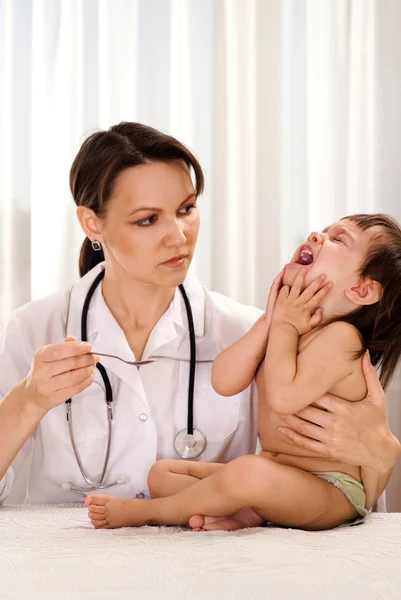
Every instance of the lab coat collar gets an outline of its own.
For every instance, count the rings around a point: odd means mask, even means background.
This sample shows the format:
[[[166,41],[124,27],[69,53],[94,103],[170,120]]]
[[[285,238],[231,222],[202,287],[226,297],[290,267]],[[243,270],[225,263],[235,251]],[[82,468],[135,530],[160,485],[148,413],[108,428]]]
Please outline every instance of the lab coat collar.
[[[92,345],[92,351],[114,355],[126,360],[135,360],[134,355],[121,328],[107,307],[102,296],[101,285],[99,285],[93,295],[88,315],[87,328],[88,340]],[[69,306],[69,318],[67,322],[67,329],[68,335],[73,335],[76,339],[81,340],[81,324],[82,308],[90,286],[96,277],[104,267],[104,262],[95,267],[75,284],[71,290]],[[144,400],[146,406],[141,380],[137,369],[116,359],[102,356],[100,361],[109,377],[111,372],[120,380],[124,382],[132,392],[140,399]]]
[[[181,291],[177,288],[173,299],[169,307],[165,313],[161,318],[150,335],[144,353],[144,358],[160,354],[170,355],[171,349],[164,347],[178,338],[189,335],[189,328],[187,315],[184,300]],[[192,309],[195,333],[195,337],[203,337],[205,333],[205,296],[203,288],[193,276],[188,276],[183,285]]]
[[[101,286],[99,285],[93,296],[89,312],[87,325],[88,339],[94,346],[94,350],[117,355],[128,360],[133,360],[133,355],[123,332],[105,304],[101,292]],[[169,307],[152,332],[147,345],[146,353],[151,352],[175,339],[180,331],[189,332],[188,321],[183,298],[178,287]],[[79,280],[72,288],[70,295],[68,317],[66,328],[66,335],[73,335],[76,339],[81,340],[81,324],[82,308],[90,286],[96,277],[104,267],[104,263],[100,263]],[[196,337],[204,337],[206,328],[205,319],[205,296],[203,288],[193,275],[188,275],[183,284],[192,309]]]
[[[92,345],[92,351],[115,355],[126,360],[135,360],[134,355],[122,330],[105,303],[101,291],[100,284],[94,294],[92,299],[88,316],[87,327],[88,340]],[[156,325],[149,338],[142,359],[159,352],[161,347],[177,339],[182,332],[188,332],[188,322],[184,303],[181,292],[177,289],[169,308]],[[73,286],[70,295],[68,317],[66,328],[66,335],[73,335],[77,340],[81,340],[81,324],[82,308],[90,286],[98,274],[104,267],[104,262],[95,267]],[[194,277],[189,276],[183,284],[192,308],[196,337],[205,335],[205,296],[203,288]],[[112,372],[146,403],[139,371],[133,367],[113,358],[101,357],[101,363],[105,368],[107,372]],[[169,349],[163,349],[167,354]]]
[[[205,294],[203,288],[196,278],[192,275],[188,275],[183,284],[186,293],[192,310],[196,338],[205,336]],[[177,288],[172,302],[164,317],[171,318],[175,325],[189,334],[189,329],[188,320],[183,297],[180,290]]]

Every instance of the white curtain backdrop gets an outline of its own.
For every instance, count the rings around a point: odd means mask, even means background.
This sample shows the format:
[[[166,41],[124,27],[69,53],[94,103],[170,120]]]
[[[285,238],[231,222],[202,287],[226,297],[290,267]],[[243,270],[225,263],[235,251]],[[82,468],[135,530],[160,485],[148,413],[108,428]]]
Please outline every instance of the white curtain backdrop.
[[[200,202],[202,227],[194,268],[202,283],[246,303],[264,306],[271,280],[311,229],[323,227],[339,217],[356,212],[386,211],[401,220],[399,156],[401,148],[401,3],[397,0],[112,0],[0,0],[0,329],[15,306],[49,293],[76,280],[78,251],[81,239],[68,186],[68,171],[79,146],[88,134],[123,120],[138,120],[174,135],[194,150],[206,172],[206,191]],[[401,376],[397,376],[388,394],[391,423],[395,433],[401,437]],[[389,510],[401,510],[401,467],[389,486]]]

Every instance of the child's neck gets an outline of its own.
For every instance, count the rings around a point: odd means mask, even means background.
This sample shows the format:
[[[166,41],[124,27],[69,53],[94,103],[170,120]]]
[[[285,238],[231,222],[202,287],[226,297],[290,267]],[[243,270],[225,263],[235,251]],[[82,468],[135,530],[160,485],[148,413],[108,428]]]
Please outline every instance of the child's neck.
[[[342,293],[340,296],[333,294],[331,295],[334,290],[331,290],[328,296],[324,300],[321,305],[323,309],[323,313],[322,318],[321,325],[324,325],[335,320],[340,321],[358,308],[358,306],[349,301]]]

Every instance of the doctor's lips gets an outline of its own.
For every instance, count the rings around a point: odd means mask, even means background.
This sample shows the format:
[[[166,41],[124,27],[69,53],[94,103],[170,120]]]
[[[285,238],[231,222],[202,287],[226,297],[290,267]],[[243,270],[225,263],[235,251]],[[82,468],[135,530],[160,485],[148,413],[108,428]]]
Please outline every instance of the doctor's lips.
[[[292,264],[299,264],[303,266],[308,266],[314,263],[314,257],[312,247],[307,244],[303,244],[298,250],[295,256],[295,259],[291,260]]]
[[[182,254],[172,258],[167,261],[163,262],[162,264],[169,267],[178,267],[183,265],[185,260],[188,256],[188,254]]]

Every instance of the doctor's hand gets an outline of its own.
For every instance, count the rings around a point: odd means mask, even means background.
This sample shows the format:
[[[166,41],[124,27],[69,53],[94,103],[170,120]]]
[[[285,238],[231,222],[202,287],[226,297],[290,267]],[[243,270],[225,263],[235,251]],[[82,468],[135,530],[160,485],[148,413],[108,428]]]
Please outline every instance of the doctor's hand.
[[[61,404],[70,398],[85,390],[94,381],[96,364],[99,360],[99,356],[88,354],[91,349],[91,343],[77,341],[72,337],[67,337],[64,342],[40,347],[35,353],[30,370],[25,380],[25,388],[28,394],[29,401],[38,408],[47,411]]]

